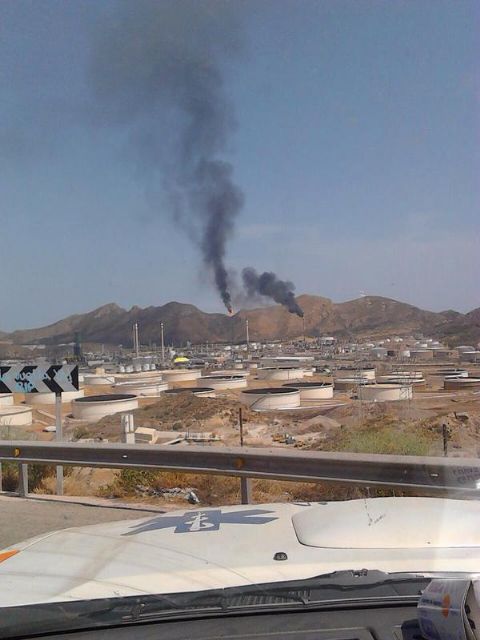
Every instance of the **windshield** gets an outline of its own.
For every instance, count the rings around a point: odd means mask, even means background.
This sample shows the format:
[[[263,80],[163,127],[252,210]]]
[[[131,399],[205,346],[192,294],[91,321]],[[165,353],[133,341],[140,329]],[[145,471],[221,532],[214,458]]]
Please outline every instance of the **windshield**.
[[[0,336],[0,611],[19,612],[7,632],[28,634],[45,614],[45,632],[96,620],[104,626],[136,620],[194,610],[237,611],[236,607],[299,606],[306,610],[331,601],[346,603],[355,588],[354,602],[405,597],[412,608],[432,576],[474,576],[478,571],[480,501],[480,375],[478,82],[477,77],[479,7],[476,1],[397,2],[326,0],[110,0],[91,2],[4,0],[0,5],[0,197],[2,214]]]

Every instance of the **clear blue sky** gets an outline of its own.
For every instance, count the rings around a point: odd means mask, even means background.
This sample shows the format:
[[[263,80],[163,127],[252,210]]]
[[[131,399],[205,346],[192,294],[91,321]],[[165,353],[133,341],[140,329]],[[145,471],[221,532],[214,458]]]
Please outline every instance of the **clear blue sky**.
[[[480,305],[480,189],[479,114],[480,5],[477,0],[349,0],[267,0],[244,5],[245,29],[243,53],[224,68],[227,91],[235,106],[238,127],[231,141],[228,155],[247,200],[229,247],[228,263],[237,270],[248,264],[295,281],[297,291],[328,296],[337,302],[358,297],[361,292],[391,297],[434,310],[453,308],[464,312]],[[174,223],[163,200],[130,159],[122,131],[91,124],[85,116],[91,97],[86,71],[96,23],[115,11],[115,2],[2,0],[0,7],[0,329],[36,326],[113,301],[123,305],[159,305],[173,299],[196,304],[204,310],[224,311],[207,275],[200,268],[200,256]]]

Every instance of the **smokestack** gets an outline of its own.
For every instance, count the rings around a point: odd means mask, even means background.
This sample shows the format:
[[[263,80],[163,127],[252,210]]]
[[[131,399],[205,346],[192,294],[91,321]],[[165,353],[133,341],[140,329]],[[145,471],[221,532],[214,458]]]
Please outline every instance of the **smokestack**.
[[[135,352],[137,358],[139,355],[139,340],[138,327],[138,323],[134,323],[132,328],[133,340],[133,349]]]
[[[274,272],[266,272],[259,274],[252,267],[248,267],[242,270],[243,285],[248,296],[252,298],[259,295],[269,297],[286,307],[290,313],[294,313],[300,317],[304,315],[303,311],[296,301],[294,294],[295,285],[292,282],[279,280]]]

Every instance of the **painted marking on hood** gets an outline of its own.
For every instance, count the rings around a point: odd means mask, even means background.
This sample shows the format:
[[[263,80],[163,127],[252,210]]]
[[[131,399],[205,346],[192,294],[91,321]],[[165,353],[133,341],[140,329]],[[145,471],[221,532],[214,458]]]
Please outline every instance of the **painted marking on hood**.
[[[8,551],[0,553],[0,563],[17,554],[18,552],[19,554],[19,550],[12,550]]]
[[[221,509],[198,511],[189,511],[177,516],[159,516],[145,523],[133,527],[133,531],[122,534],[126,536],[134,535],[148,531],[160,530],[174,527],[174,533],[189,533],[203,531],[215,531],[219,530],[221,524],[239,524],[262,525],[278,519],[278,517],[269,517],[265,515],[275,512],[262,509],[256,509],[236,511],[230,511],[223,513]]]

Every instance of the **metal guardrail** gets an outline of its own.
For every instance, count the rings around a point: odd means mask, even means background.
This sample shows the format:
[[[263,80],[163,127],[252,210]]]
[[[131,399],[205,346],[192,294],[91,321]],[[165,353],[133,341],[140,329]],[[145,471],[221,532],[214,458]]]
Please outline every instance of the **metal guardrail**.
[[[25,472],[26,465],[30,463],[98,467],[152,469],[264,479],[303,482],[328,482],[376,488],[393,488],[410,489],[416,492],[453,495],[457,497],[480,497],[480,459],[426,457],[341,453],[307,452],[242,447],[222,448],[195,446],[176,448],[153,445],[128,445],[117,443],[94,444],[20,441],[0,442],[0,461],[16,461]]]

